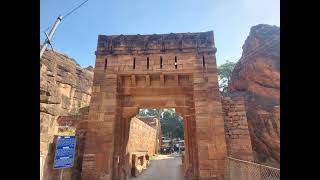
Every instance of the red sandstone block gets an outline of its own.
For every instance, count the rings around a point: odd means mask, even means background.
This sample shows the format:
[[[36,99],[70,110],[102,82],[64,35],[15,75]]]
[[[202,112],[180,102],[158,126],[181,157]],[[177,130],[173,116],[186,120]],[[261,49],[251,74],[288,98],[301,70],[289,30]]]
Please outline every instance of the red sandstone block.
[[[203,77],[197,78],[194,77],[193,79],[193,83],[197,84],[200,83],[204,83],[205,82]]]
[[[115,114],[104,113],[104,121],[111,122],[113,122],[115,120],[116,116]]]
[[[215,161],[213,160],[199,160],[199,168],[202,169],[208,169],[206,170],[214,169],[214,165]]]
[[[88,120],[91,121],[96,121],[98,119],[98,115],[94,113],[96,112],[93,111],[92,110],[88,116]]]
[[[219,136],[223,136],[225,133],[225,127],[222,125],[215,124],[217,125],[213,126],[214,128],[214,135]]]
[[[115,106],[106,106],[106,108],[104,112],[109,114],[113,114],[116,113],[116,109]]]
[[[199,150],[199,158],[200,162],[201,160],[205,160],[209,159],[209,154],[208,149],[201,149],[203,150]]]
[[[106,158],[107,158],[104,153],[97,153],[95,157],[96,167],[97,168],[95,168],[98,173],[102,172],[103,171],[105,167],[104,167],[106,163],[104,162],[106,162]]]
[[[208,102],[206,101],[196,101],[195,103],[195,107],[208,107]]]
[[[204,119],[206,120],[199,120],[199,118],[197,118],[197,127],[202,128],[210,127],[209,126],[210,124],[208,120]]]
[[[209,112],[207,107],[196,107],[195,109],[195,113],[198,114],[204,114]]]
[[[207,178],[211,177],[211,172],[212,171],[208,170],[204,169],[206,170],[202,169],[200,171],[200,177],[203,178]]]
[[[222,153],[226,152],[226,147],[225,136],[223,135],[218,135],[220,136],[215,136],[216,152],[221,153]]]

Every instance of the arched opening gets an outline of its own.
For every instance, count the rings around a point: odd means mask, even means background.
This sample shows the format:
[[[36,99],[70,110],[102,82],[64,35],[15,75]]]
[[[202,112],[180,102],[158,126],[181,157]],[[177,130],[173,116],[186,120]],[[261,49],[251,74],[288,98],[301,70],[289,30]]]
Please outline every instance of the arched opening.
[[[175,108],[140,108],[136,115],[129,120],[129,128],[127,128],[127,133],[128,135],[126,143],[126,159],[127,165],[126,169],[130,171],[130,175],[136,179],[153,179],[160,175],[154,172],[160,169],[168,173],[165,175],[161,175],[165,179],[178,174],[183,177],[182,167],[183,159],[185,153],[184,132],[184,124],[183,117],[177,112]],[[145,171],[147,173],[141,173]]]

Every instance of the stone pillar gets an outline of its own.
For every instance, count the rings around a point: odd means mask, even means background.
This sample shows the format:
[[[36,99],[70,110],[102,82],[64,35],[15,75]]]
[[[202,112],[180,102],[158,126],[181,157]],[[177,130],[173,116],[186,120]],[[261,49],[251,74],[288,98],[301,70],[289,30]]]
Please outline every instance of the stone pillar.
[[[119,150],[115,151],[114,156],[119,156],[119,165],[117,170],[115,171],[118,171],[118,176],[113,176],[114,179],[118,179],[125,180],[130,174],[130,169],[128,169],[128,163],[129,165],[128,159],[128,155],[127,148],[129,137],[131,120],[137,113],[138,115],[139,108],[137,107],[122,107],[121,110],[122,115],[120,121],[119,126],[116,130],[119,132],[114,138],[116,139],[114,144],[115,148],[118,145]]]
[[[194,121],[194,110],[193,110],[188,106],[184,106],[186,107],[176,107],[176,111],[182,116],[184,123],[184,134],[185,150],[183,166],[184,170],[184,176],[188,177],[192,176],[193,172],[194,172],[193,168],[197,167],[195,166],[196,162],[192,159],[194,158],[193,153],[195,153],[195,149],[193,148],[197,145],[195,144],[194,143],[195,129],[192,130],[191,121]],[[191,100],[192,96],[190,96],[186,98],[188,103],[191,104],[194,102]],[[194,161],[194,163],[192,164],[190,163]]]
[[[217,69],[215,63],[215,56],[204,53],[198,55],[196,63],[194,65],[195,69],[197,69],[193,75],[193,79],[195,110],[196,143],[198,149],[197,153],[198,161],[198,175],[199,179],[224,179],[225,169],[225,161],[227,153],[224,129],[224,122],[222,114],[222,110],[218,85]],[[205,57],[206,61],[205,67],[204,68],[202,58]]]
[[[104,67],[104,64],[99,64],[98,58],[97,60],[94,77],[92,96],[91,100],[87,126],[88,126],[86,137],[85,147],[84,151],[82,169],[82,174],[81,178],[84,180],[105,180],[112,180],[112,174],[114,142],[114,131],[116,119],[118,112],[117,107],[117,76],[113,74],[104,73],[100,66]]]

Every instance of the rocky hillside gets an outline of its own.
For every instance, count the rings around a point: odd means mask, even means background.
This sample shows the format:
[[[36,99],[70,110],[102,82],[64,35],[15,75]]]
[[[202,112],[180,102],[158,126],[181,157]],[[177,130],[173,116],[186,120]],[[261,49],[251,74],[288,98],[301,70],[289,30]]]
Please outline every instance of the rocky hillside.
[[[93,68],[89,67],[84,69],[79,66],[76,61],[60,53],[55,53],[51,51],[46,51],[43,56],[40,62],[41,66],[40,71],[40,135],[41,153],[46,154],[48,150],[48,145],[53,139],[53,135],[56,130],[57,121],[56,121],[59,116],[66,116],[78,113],[79,109],[89,105],[93,75]]]
[[[281,166],[280,165],[280,90],[280,27],[261,24],[252,27],[249,35],[244,43],[242,57],[234,68],[229,86],[229,91],[232,96],[242,95],[244,96],[247,110],[247,115],[253,149],[255,153],[255,160],[261,163],[277,167]]]

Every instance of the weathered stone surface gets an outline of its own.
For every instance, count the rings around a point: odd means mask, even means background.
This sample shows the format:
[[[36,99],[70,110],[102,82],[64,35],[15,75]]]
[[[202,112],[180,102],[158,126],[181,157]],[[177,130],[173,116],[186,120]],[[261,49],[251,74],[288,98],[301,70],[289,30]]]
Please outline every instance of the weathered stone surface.
[[[280,95],[280,43],[279,39],[280,33],[280,28],[275,26],[265,25],[262,24],[252,27],[250,33],[243,46],[243,53],[232,74],[231,81],[229,87],[229,92],[234,96],[240,95],[245,97],[245,101],[249,126],[253,149],[255,153],[255,160],[261,163],[277,167],[280,167],[280,119],[279,115]]]
[[[148,153],[149,157],[157,153],[157,148],[160,137],[159,136],[160,124],[158,119],[151,118],[143,118],[143,120],[136,118],[138,117],[134,117],[130,119],[130,124],[129,135],[126,150],[126,158],[128,159],[125,168],[127,172],[127,176],[131,177],[131,170],[132,168],[136,169],[136,175],[142,172],[142,170],[147,168],[148,166],[147,162],[145,157]],[[134,160],[131,158],[135,158]]]
[[[57,128],[58,124],[57,120],[59,116],[76,114],[80,108],[84,107],[89,105],[93,75],[93,72],[82,68],[76,64],[76,62],[65,55],[47,50],[40,61],[40,135],[40,153],[44,155],[45,162],[44,173],[44,179],[51,179],[58,176],[60,172],[52,170],[54,146],[54,136],[57,132]]]
[[[131,119],[130,124],[129,137],[128,141],[127,150],[130,153],[138,151],[144,151],[148,152],[149,156],[151,156],[155,154],[156,149],[157,133],[158,128],[157,127],[153,127],[141,120],[135,117]]]
[[[222,105],[224,116],[225,123],[224,123],[227,146],[228,156],[230,157],[248,161],[253,161],[253,153],[250,135],[249,133],[249,129],[247,121],[245,103],[243,98],[237,97],[233,98],[227,97],[222,97]]]

